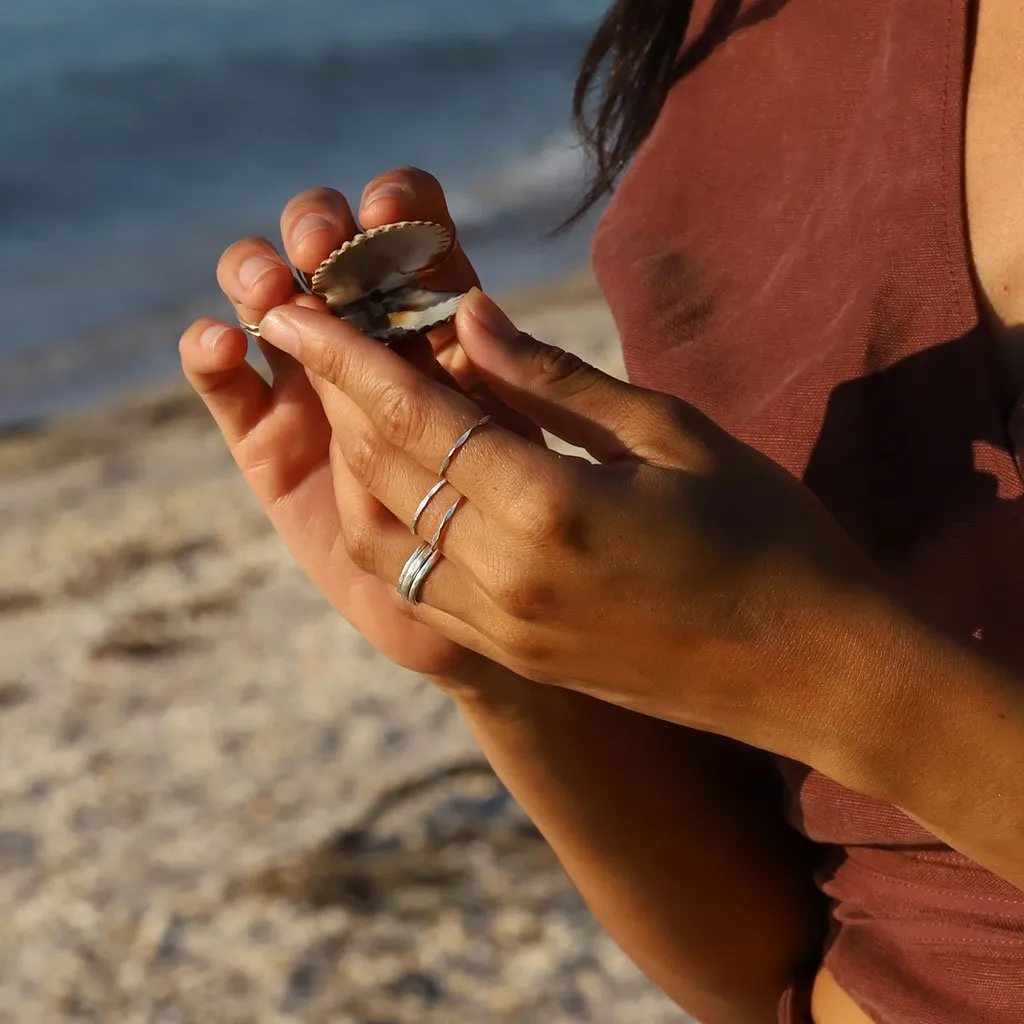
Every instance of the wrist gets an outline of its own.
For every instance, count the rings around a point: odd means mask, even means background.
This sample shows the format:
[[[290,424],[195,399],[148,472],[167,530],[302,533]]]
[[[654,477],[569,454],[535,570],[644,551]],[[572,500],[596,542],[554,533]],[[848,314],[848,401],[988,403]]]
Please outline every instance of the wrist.
[[[1010,708],[1019,692],[1009,674],[984,657],[974,641],[952,638],[890,594],[877,593],[859,601],[847,617],[843,663],[836,675],[836,692],[825,697],[835,714],[818,716],[828,726],[818,732],[809,764],[843,785],[896,806],[915,816],[921,806],[933,807],[944,786],[951,800],[961,801],[967,778],[980,768],[992,750],[1020,740],[996,735],[999,721],[1020,727],[1020,707]]]
[[[470,664],[461,667],[457,673],[428,676],[429,681],[447,695],[464,714],[500,714],[511,717],[519,717],[531,712],[538,706],[557,698],[558,688],[534,682],[483,656],[475,657]]]

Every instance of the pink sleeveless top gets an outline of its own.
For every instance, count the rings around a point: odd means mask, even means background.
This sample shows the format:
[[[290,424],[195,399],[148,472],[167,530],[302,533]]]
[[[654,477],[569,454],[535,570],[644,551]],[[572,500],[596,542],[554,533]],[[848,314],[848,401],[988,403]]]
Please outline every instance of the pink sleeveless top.
[[[690,401],[731,432],[803,479],[860,544],[946,626],[1024,661],[1024,485],[1010,432],[1014,409],[1003,401],[995,341],[982,325],[972,279],[963,198],[962,153],[971,10],[966,0],[756,0],[747,0],[727,39],[674,88],[655,128],[617,191],[594,239],[594,267],[619,326],[631,379]],[[948,848],[902,813],[788,761],[780,765],[793,793],[792,823],[833,852],[819,880],[833,907],[833,927],[824,960],[842,987],[878,1024],[1021,1024],[1024,1020],[1024,894]],[[795,992],[781,1009],[781,1021],[804,1021],[806,993]],[[690,37],[703,26],[712,0],[698,0]]]

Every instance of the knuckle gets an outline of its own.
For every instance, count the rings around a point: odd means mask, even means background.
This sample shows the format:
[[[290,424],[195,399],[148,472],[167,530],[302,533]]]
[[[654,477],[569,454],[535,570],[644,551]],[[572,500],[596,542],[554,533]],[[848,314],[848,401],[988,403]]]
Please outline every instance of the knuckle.
[[[682,404],[678,399],[668,393],[657,391],[642,392],[642,404],[649,419],[674,422],[677,418]]]
[[[551,545],[576,545],[576,538],[582,532],[583,524],[568,488],[558,486],[552,483],[544,483],[533,489],[521,502],[521,535],[528,545],[534,547],[547,547]]]
[[[645,406],[635,418],[634,434],[640,446],[657,459],[664,460],[673,465],[680,464],[693,471],[706,471],[714,465],[715,459],[708,431],[711,422],[694,407],[670,395],[656,393],[647,397]]]
[[[380,391],[376,404],[376,419],[383,436],[396,447],[404,448],[415,443],[423,433],[424,421],[422,395],[418,388],[405,385],[389,384]]]
[[[383,447],[374,435],[363,433],[347,439],[343,451],[345,461],[354,478],[371,491],[381,474],[386,457]]]
[[[553,585],[544,573],[525,560],[517,560],[500,572],[495,582],[492,598],[514,621],[529,622],[544,616],[554,603]]]
[[[659,393],[644,396],[643,401],[637,406],[633,419],[633,435],[650,445],[656,445],[659,441],[663,442],[667,435],[679,428],[680,402],[670,395]]]
[[[348,364],[345,346],[328,344],[315,346],[314,351],[307,351],[306,355],[312,360],[315,356],[315,361],[306,365],[315,367],[315,375],[327,383],[336,387],[342,387],[348,375]],[[322,396],[323,383],[318,384],[314,382],[314,386]],[[304,346],[307,350],[312,347],[307,341]]]
[[[548,386],[572,383],[574,391],[584,390],[600,379],[597,371],[574,353],[552,346],[539,344],[535,357],[534,372],[540,383]]]
[[[536,678],[536,673],[551,661],[553,652],[550,645],[542,640],[535,629],[523,623],[510,623],[505,627],[501,641],[501,647],[520,670],[520,674],[528,675],[532,678]]]
[[[370,573],[374,571],[376,559],[376,547],[379,534],[368,521],[360,517],[351,517],[344,524],[343,530],[345,549],[349,559],[360,570]]]

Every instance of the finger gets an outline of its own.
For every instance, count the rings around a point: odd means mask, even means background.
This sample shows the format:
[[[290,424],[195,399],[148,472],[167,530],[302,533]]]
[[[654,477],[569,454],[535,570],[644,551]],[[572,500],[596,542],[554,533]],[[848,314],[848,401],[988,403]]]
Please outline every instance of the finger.
[[[404,613],[421,617],[420,611],[431,609],[435,618],[443,615],[445,634],[461,643],[468,641],[478,644],[484,639],[474,624],[486,617],[493,604],[476,583],[457,563],[445,557],[437,559],[419,592],[420,605],[414,606],[398,593],[397,584],[407,563],[422,542],[366,491],[348,471],[340,450],[332,446],[335,491],[347,553],[356,567],[395,588],[394,601]]]
[[[288,258],[297,269],[307,274],[313,274],[324,260],[361,230],[344,195],[332,188],[316,188],[299,194],[288,203],[281,216],[281,232]],[[422,335],[412,335],[395,343],[391,346],[424,372],[432,376],[436,374],[437,367],[431,344]],[[312,297],[325,308],[327,304],[317,297]]]
[[[260,338],[258,346],[271,371],[275,393],[281,398],[283,392],[299,385],[298,377],[302,379],[308,387],[305,368],[293,358]],[[292,304],[326,312],[326,303],[321,298],[296,291],[288,300],[286,304]]]
[[[453,245],[442,261],[420,274],[419,278],[425,286],[438,291],[466,291],[479,283],[476,273],[458,241],[457,231],[448,208],[443,189],[437,179],[425,171],[413,167],[391,171],[373,180],[365,189],[359,209],[359,221],[366,229],[403,220],[426,220],[439,224],[449,232]]]
[[[479,509],[465,499],[452,485],[420,466],[401,451],[382,440],[364,417],[361,426],[350,424],[347,430],[334,432],[334,438],[350,474],[410,532],[414,523],[418,537],[440,546],[448,557],[458,563],[477,579],[481,579],[492,560],[490,553],[496,540],[494,528],[485,523]]]
[[[296,291],[293,273],[270,242],[260,238],[247,238],[233,244],[222,254],[217,267],[217,282],[231,302],[239,319],[250,324],[257,324],[269,309],[287,302]]]
[[[544,428],[569,443],[584,448],[603,463],[637,456],[636,448],[625,439],[642,436],[641,420],[662,415],[651,400],[656,393],[639,389],[606,374],[572,354],[542,343],[518,330],[496,303],[479,290],[473,290],[464,301],[457,317],[457,330],[461,345],[479,373],[500,397]]]
[[[367,416],[346,394],[324,379],[310,373],[309,379],[332,429],[331,456],[338,459],[346,475],[357,481],[362,491],[374,499],[374,504],[388,516],[396,518],[410,530],[416,517],[416,533],[424,540],[438,540],[451,555],[453,541],[457,547],[476,549],[485,533],[479,511],[460,504],[458,518],[464,521],[463,510],[468,512],[475,525],[468,535],[462,523],[455,527],[453,511],[444,524],[445,515],[462,495],[449,483],[438,489],[439,478],[381,439]],[[433,495],[421,511],[420,504],[429,493]]]
[[[344,195],[331,188],[316,188],[302,192],[289,201],[282,213],[280,229],[288,258],[296,268],[307,274],[312,274],[329,255],[359,232],[359,227]]]
[[[178,346],[183,370],[190,384],[206,405],[229,445],[233,447],[250,435],[269,410],[272,397],[271,388],[246,360],[247,339],[241,330],[210,318],[203,318],[192,324],[183,334]]]
[[[345,322],[311,310],[291,306],[274,309],[261,323],[261,333],[269,342],[295,356],[310,372],[340,388],[367,416],[382,439],[401,449],[430,472],[437,473],[455,443],[482,418],[478,407],[461,394],[422,375],[386,347],[361,334]],[[476,432],[455,457],[447,473],[453,485],[488,517],[519,524],[523,515],[532,516],[539,502],[545,508],[550,491],[565,483],[563,464],[549,451],[493,423]]]
[[[448,231],[453,243],[443,259],[418,275],[421,285],[440,292],[464,292],[479,283],[477,273],[463,250],[440,183],[430,173],[414,168],[405,168],[389,172],[372,181],[364,191],[358,217],[366,228],[403,220],[425,220],[440,224]],[[443,369],[465,390],[476,381],[471,365],[459,346],[453,324],[447,323],[425,333],[433,352]]]

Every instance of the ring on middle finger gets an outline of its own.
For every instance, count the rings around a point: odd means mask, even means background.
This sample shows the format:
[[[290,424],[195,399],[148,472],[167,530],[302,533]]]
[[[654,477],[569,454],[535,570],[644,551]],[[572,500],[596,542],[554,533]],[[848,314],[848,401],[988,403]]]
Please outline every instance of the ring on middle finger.
[[[437,480],[418,505],[410,522],[410,532],[415,534],[421,519],[430,503],[444,487],[447,482],[447,473],[453,460],[479,430],[488,424],[491,420],[491,416],[485,415],[462,434],[454,444],[443,461],[441,465]],[[458,503],[447,513],[442,527],[447,524],[458,505]]]
[[[446,486],[447,482],[445,477],[441,476],[424,497],[417,508],[410,523],[410,532],[414,534],[416,533],[420,521],[427,508],[435,496]]]
[[[432,550],[438,549],[444,533],[455,514],[465,499],[461,494],[445,513],[433,537],[429,543]]]

